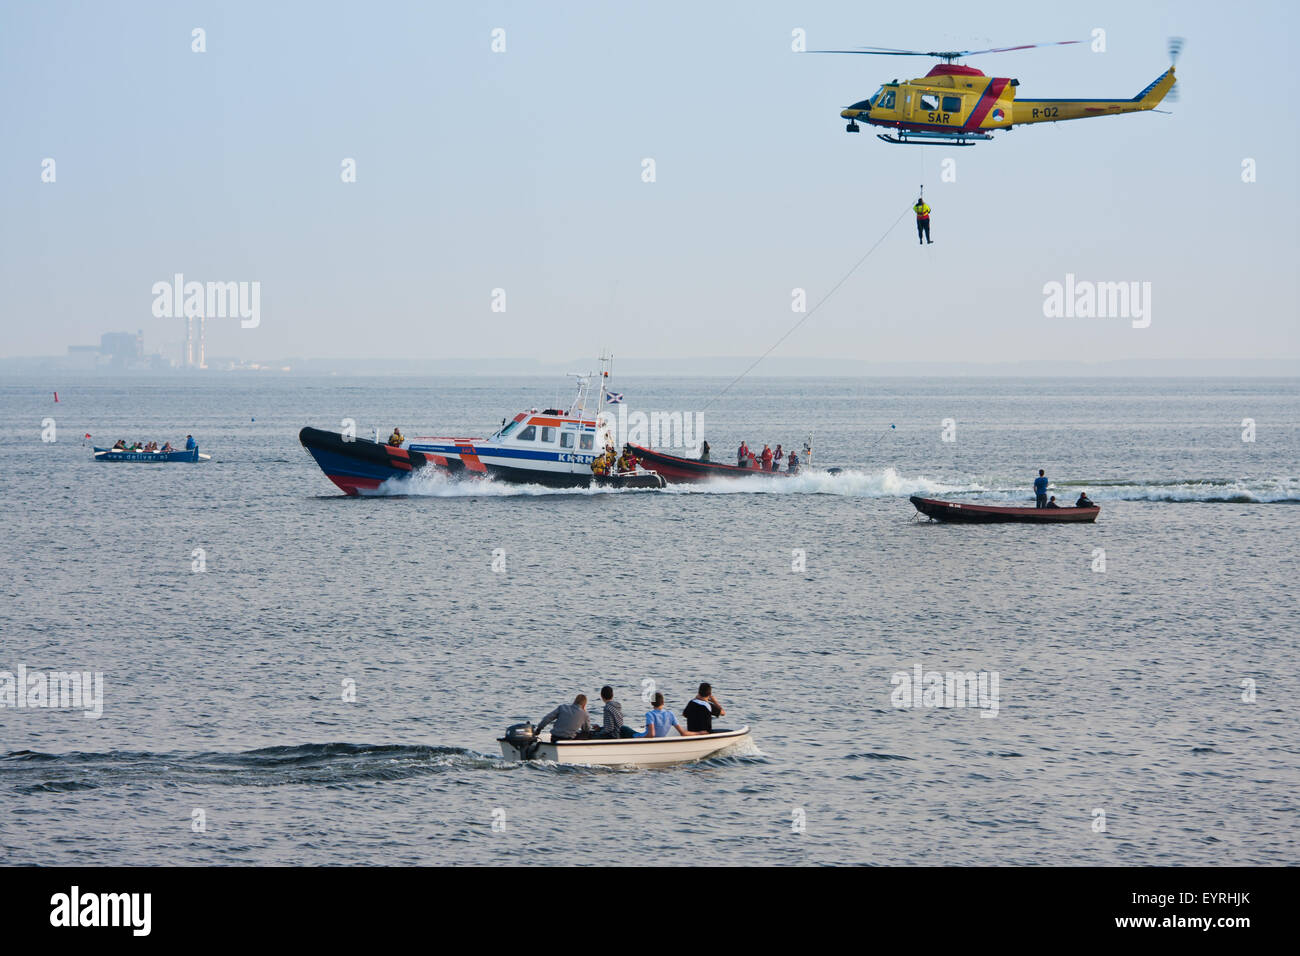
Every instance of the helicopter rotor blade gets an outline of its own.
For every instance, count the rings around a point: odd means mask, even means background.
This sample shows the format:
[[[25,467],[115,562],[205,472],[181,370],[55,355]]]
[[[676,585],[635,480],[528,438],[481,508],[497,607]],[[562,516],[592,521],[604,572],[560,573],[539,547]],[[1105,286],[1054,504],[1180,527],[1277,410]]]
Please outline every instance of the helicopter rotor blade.
[[[910,56],[933,56],[933,54],[917,51],[870,50],[860,49],[853,50],[812,50],[807,52],[813,53],[834,54],[880,55],[891,56],[907,55]]]
[[[1079,40],[1072,40],[1068,41],[1056,41],[1044,43],[1038,43],[971,51],[962,51],[955,55],[966,56],[1015,51],[1036,48],[1077,44],[1083,42]]]
[[[1085,41],[1072,40],[1044,43],[1026,44],[981,50],[945,51],[918,51],[869,46],[848,50],[817,50],[808,52],[871,55],[920,56],[952,60],[962,57],[992,53],[1007,52],[1042,47],[1077,44]]]
[[[1176,63],[1186,40],[1182,37],[1172,36],[1168,38],[1168,47],[1171,63]]]

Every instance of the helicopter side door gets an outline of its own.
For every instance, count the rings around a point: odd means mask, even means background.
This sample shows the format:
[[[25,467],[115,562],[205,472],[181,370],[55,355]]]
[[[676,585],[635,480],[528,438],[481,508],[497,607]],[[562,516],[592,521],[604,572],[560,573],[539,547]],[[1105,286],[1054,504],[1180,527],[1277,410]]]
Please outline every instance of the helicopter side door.
[[[930,125],[960,127],[965,120],[965,99],[961,94],[950,91],[920,90],[914,92],[915,108],[913,118],[915,122]]]

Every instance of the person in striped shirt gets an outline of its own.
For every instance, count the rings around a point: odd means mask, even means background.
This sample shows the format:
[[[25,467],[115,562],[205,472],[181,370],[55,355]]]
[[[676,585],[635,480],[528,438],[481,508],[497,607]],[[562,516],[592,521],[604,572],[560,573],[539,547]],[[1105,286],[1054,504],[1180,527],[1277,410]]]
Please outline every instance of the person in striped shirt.
[[[613,738],[630,737],[634,734],[630,729],[625,727],[622,706],[613,699],[614,695],[613,688],[606,684],[601,690],[600,694],[603,705],[603,715],[602,728],[598,736],[605,738]]]

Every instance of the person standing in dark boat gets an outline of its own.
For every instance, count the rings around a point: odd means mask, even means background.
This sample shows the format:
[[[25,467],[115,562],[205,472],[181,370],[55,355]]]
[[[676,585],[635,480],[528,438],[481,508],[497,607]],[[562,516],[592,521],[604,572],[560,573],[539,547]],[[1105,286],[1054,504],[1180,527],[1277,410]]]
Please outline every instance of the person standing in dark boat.
[[[737,456],[737,465],[740,467],[745,467],[750,454],[747,444],[743,439],[738,449]]]
[[[1088,498],[1086,490],[1081,493],[1074,506],[1076,508],[1090,508],[1097,507],[1093,501]]]
[[[1047,489],[1049,484],[1049,480],[1045,475],[1044,470],[1040,469],[1038,476],[1033,483],[1036,496],[1036,508],[1045,508],[1047,501]]]
[[[800,467],[800,462],[796,452],[792,450],[789,454],[787,465],[787,471],[792,474],[798,472]]]
[[[773,454],[772,465],[772,471],[779,472],[782,463],[784,459],[783,451],[783,447],[779,442]]]
[[[708,441],[703,441],[701,455],[699,460],[703,462],[708,462],[710,459],[710,447]]]
[[[192,435],[187,435],[186,444],[185,446],[186,450],[195,450],[198,446]]]
[[[697,696],[683,709],[683,715],[687,720],[687,729],[697,733],[712,733],[712,718],[725,716],[725,711],[716,699],[709,683],[705,682],[699,685]]]
[[[766,471],[772,471],[773,451],[766,443],[761,454],[761,470]]]

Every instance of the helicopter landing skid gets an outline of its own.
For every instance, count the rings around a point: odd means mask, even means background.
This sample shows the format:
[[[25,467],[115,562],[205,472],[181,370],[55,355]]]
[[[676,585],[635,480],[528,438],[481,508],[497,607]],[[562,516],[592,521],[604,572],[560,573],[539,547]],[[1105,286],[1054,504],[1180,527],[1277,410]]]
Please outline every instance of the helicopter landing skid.
[[[966,132],[959,132],[947,133],[941,132],[923,133],[899,131],[898,137],[883,133],[877,134],[877,138],[888,143],[900,145],[913,144],[919,145],[941,143],[956,146],[971,146],[980,140],[993,140],[992,136],[984,133]]]

